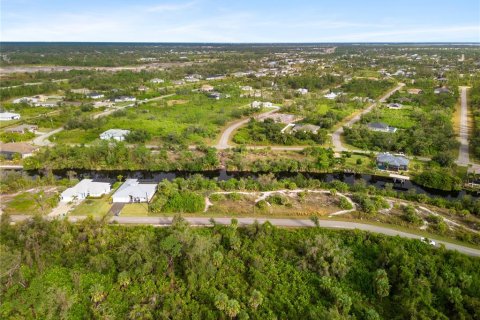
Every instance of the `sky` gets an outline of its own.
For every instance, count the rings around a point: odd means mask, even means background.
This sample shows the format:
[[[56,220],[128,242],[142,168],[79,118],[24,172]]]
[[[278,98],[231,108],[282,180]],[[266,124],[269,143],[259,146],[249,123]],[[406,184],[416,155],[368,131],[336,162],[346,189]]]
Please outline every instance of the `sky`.
[[[0,0],[0,41],[54,41],[117,42],[224,42],[228,43],[257,42],[455,42],[480,42],[480,0],[318,0],[314,1],[296,0],[282,1],[262,0],[139,0],[135,1],[109,0]]]

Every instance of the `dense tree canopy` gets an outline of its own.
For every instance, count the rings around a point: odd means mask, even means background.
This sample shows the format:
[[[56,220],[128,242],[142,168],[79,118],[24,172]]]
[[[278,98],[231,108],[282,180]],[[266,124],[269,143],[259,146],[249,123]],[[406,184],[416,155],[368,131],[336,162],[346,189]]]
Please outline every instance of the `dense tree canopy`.
[[[39,218],[12,227],[4,216],[1,231],[1,317],[23,319],[74,319],[97,318],[128,319],[361,319],[478,319],[480,315],[480,260],[429,246],[416,240],[408,240],[352,231],[328,231],[315,228],[294,230],[278,229],[268,224],[239,228],[234,220],[230,226],[216,226],[212,228],[192,229],[178,216],[171,228],[107,226],[91,219],[74,225],[64,221],[47,222]]]

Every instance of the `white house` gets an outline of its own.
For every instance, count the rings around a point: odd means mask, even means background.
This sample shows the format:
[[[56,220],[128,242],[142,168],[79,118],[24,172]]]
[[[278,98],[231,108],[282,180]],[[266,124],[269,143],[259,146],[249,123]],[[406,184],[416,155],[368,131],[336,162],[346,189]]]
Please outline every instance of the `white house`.
[[[16,113],[6,112],[1,112],[0,115],[0,121],[1,121],[17,120],[21,118],[20,114]]]
[[[156,84],[164,83],[164,80],[159,78],[153,78],[155,79],[151,79],[150,82]]]
[[[132,96],[119,96],[114,99],[114,102],[125,102],[129,101],[133,102],[136,101],[136,98]]]
[[[157,183],[141,183],[136,179],[127,179],[120,187],[112,196],[113,203],[130,203],[149,202],[155,194],[157,187]]]
[[[104,98],[104,94],[100,93],[92,92],[93,93],[89,93],[86,95],[88,98],[95,99],[100,99]]]
[[[12,102],[13,104],[28,103],[35,103],[39,101],[39,99],[34,97],[21,97],[23,98],[18,98],[13,100]]]
[[[324,97],[330,100],[332,100],[336,99],[338,95],[336,93],[332,92],[329,93],[324,95]]]
[[[110,129],[100,134],[100,139],[105,140],[109,140],[113,139],[119,141],[124,141],[126,136],[130,133],[130,130],[116,129]]]
[[[250,105],[251,108],[254,109],[259,109],[263,107],[268,108],[273,106],[273,103],[271,102],[267,102],[253,101]]]
[[[302,95],[304,95],[308,93],[308,89],[304,88],[300,88],[296,90],[296,92]]]
[[[75,200],[82,200],[89,196],[94,197],[99,197],[110,192],[111,188],[110,183],[106,182],[97,182],[90,179],[84,179],[73,187],[67,189],[61,193],[61,202],[69,202]]]

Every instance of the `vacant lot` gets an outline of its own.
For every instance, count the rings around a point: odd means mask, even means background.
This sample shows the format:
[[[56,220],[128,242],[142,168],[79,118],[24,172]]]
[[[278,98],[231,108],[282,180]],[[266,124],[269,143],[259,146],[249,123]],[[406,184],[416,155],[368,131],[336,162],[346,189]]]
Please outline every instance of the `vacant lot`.
[[[272,215],[279,216],[324,216],[340,210],[338,197],[329,194],[304,192],[302,193],[293,193],[286,195],[274,194],[262,201],[256,203],[257,195],[230,194],[213,196],[211,199],[212,205],[206,213],[221,214],[256,215],[261,216],[268,216]]]
[[[116,112],[96,123],[86,130],[82,129],[67,130],[56,135],[57,141],[72,143],[87,143],[97,139],[101,132],[114,128],[133,130],[145,130],[150,136],[150,143],[161,143],[165,142],[178,143],[199,143],[214,140],[221,130],[225,123],[235,118],[243,116],[242,110],[247,110],[249,100],[241,98],[226,98],[218,100],[210,99],[206,95],[197,93],[173,96],[169,99],[148,103]]]

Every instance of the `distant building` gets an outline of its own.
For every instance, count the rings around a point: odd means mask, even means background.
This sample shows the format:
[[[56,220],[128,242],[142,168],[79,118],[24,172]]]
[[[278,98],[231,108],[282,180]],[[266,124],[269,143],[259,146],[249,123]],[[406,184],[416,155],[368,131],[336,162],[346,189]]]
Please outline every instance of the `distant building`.
[[[218,100],[223,96],[219,93],[217,92],[213,92],[209,94],[208,93],[208,97],[216,100]]]
[[[329,93],[324,95],[324,97],[330,100],[334,100],[339,96],[336,93],[332,92]]]
[[[138,87],[138,91],[140,91],[144,92],[148,90],[148,87],[147,87],[143,85],[142,85]]]
[[[206,84],[205,84],[201,86],[200,91],[205,92],[210,92],[214,90],[214,87],[210,85]]]
[[[226,78],[226,76],[224,75],[218,74],[220,75],[214,75],[208,76],[204,79],[209,80],[221,80]]]
[[[239,88],[243,91],[251,91],[254,89],[250,86],[242,86]]]
[[[11,159],[16,155],[14,154],[18,154],[22,157],[20,158],[24,158],[34,155],[32,154],[40,148],[37,147],[23,142],[20,142],[16,143],[1,143],[0,146],[0,154],[6,159]]]
[[[100,134],[100,139],[105,140],[110,140],[112,139],[118,141],[124,141],[126,136],[131,132],[129,130],[117,129],[110,129]]]
[[[375,131],[382,132],[386,132],[393,133],[397,131],[397,128],[388,126],[387,124],[379,122],[372,122],[367,125],[370,130]]]
[[[18,133],[23,134],[27,132],[27,131],[30,132],[34,133],[38,130],[38,126],[36,125],[29,125],[23,124],[25,125],[20,125],[15,127],[6,129],[5,131],[7,132],[14,133]]]
[[[87,98],[93,99],[97,100],[95,99],[100,99],[104,98],[104,94],[95,92],[91,92],[91,93],[86,94]]]
[[[29,104],[38,102],[39,100],[38,98],[32,97],[22,97],[20,98],[15,99],[11,102],[14,104],[18,104],[25,103]]]
[[[438,87],[440,88],[435,88],[434,90],[434,94],[442,94],[447,93],[445,94],[450,94],[451,92],[448,88],[444,87]]]
[[[386,105],[388,106],[387,107],[390,109],[402,109],[403,107],[403,105],[399,103],[390,103]]]
[[[164,80],[163,79],[155,78],[153,79],[151,79],[150,82],[155,84],[159,84],[164,83]]]
[[[107,182],[98,182],[91,179],[84,179],[73,187],[67,189],[61,193],[60,200],[62,202],[70,202],[74,200],[82,200],[88,197],[100,197],[105,194],[109,193],[111,189],[111,184]]]
[[[112,201],[115,203],[132,203],[149,202],[153,197],[156,191],[157,187],[157,183],[141,183],[136,179],[127,179],[120,187],[112,196]]]
[[[316,125],[308,124],[295,124],[295,126],[291,129],[295,132],[301,132],[317,134],[320,129],[320,127]]]
[[[1,112],[0,115],[0,121],[1,121],[17,120],[21,118],[20,114],[16,113],[6,112]]]
[[[271,102],[267,102],[253,101],[250,105],[251,108],[254,109],[259,109],[263,107],[268,108],[273,106],[273,103]]]
[[[296,92],[302,95],[304,95],[308,93],[308,89],[304,88],[300,88],[296,90]]]
[[[386,170],[398,171],[401,170],[408,170],[409,160],[406,158],[402,156],[396,156],[389,153],[381,153],[377,155],[376,160],[377,165],[379,169]]]
[[[136,98],[132,96],[121,96],[114,98],[114,100],[113,101],[117,103],[118,102],[132,102],[136,101]]]

